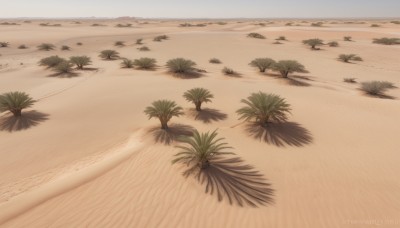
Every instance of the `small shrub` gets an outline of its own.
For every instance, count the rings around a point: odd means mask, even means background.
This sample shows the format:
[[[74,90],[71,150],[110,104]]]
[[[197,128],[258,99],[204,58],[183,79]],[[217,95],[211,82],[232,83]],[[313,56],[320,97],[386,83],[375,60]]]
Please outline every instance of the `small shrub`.
[[[77,42],[76,45],[81,46],[84,44],[80,42]]]
[[[89,65],[91,64],[91,60],[90,57],[86,56],[73,56],[69,58],[71,63],[76,65],[78,70],[82,70],[84,67],[85,66]]]
[[[56,47],[52,44],[47,43],[43,43],[37,47],[39,49],[37,50],[48,51],[56,49],[54,48]]]
[[[395,24],[400,25],[400,21],[392,21],[389,23],[391,23]]]
[[[3,22],[1,23],[0,24],[1,25],[21,25],[14,22]]]
[[[266,39],[266,37],[258,33],[249,33],[247,36],[247,37],[259,39]]]
[[[385,38],[377,38],[373,40],[373,43],[387,45],[395,45],[400,44],[400,38],[389,38],[383,37]]]
[[[371,24],[370,28],[371,27],[382,27],[380,25],[376,24]]]
[[[341,61],[348,63],[350,61],[362,61],[362,58],[354,54],[340,54],[338,58]]]
[[[314,22],[316,23],[311,23],[311,26],[316,27],[320,27],[324,24],[321,22]]]
[[[255,59],[248,64],[251,66],[256,67],[258,68],[260,72],[264,72],[268,69],[272,67],[276,62],[272,59],[268,58],[257,58]]]
[[[114,44],[114,46],[121,46],[119,47],[124,46],[125,46],[125,42],[123,41],[116,41]]]
[[[196,63],[190,60],[182,58],[176,58],[168,61],[167,64],[166,64],[170,71],[174,73],[183,74],[192,72],[196,69],[193,67],[197,64]]]
[[[52,56],[44,58],[39,61],[39,65],[49,67],[47,68],[51,68],[55,67],[62,62],[65,62],[66,60],[58,56]]]
[[[68,51],[72,49],[68,46],[67,45],[63,45],[61,48],[61,50],[65,51],[69,50]]]
[[[225,66],[222,70],[222,72],[226,75],[235,75],[238,73],[233,70],[233,69],[226,67]]]
[[[339,45],[339,43],[335,41],[332,41],[327,44],[331,47],[338,47]]]
[[[286,26],[292,26],[293,24],[293,22],[289,22],[284,25]]]
[[[343,40],[346,41],[352,41],[352,37],[350,36],[344,36]]]
[[[215,58],[211,58],[209,61],[209,63],[217,64],[221,64],[222,63],[219,59]]]
[[[116,27],[123,28],[132,27],[132,24],[126,23],[128,24],[117,24]]]
[[[101,51],[101,52],[99,56],[104,59],[107,60],[111,60],[119,58],[119,53],[117,51],[113,50],[105,50]]]
[[[136,44],[139,45],[144,44],[142,43],[143,39],[141,38],[140,38],[136,40]]]
[[[286,37],[284,36],[280,36],[275,40],[280,41],[286,41]]]
[[[139,69],[143,69],[147,70],[154,69],[156,66],[156,60],[152,58],[139,58],[134,60],[133,65],[137,67]]]
[[[356,78],[344,78],[343,81],[347,83],[356,83]]]
[[[29,48],[25,45],[23,44],[19,46],[18,45],[18,49],[25,49]]]
[[[129,59],[123,59],[123,61],[121,63],[121,67],[124,68],[133,68],[134,66],[133,61]]]
[[[95,23],[91,25],[91,26],[95,27],[104,26],[106,25]]]
[[[150,50],[147,46],[143,46],[137,49],[140,51],[150,51]]]
[[[160,42],[164,40],[170,39],[169,38],[169,37],[165,35],[161,35],[156,37],[153,39],[153,41]]]
[[[9,46],[9,42],[0,42],[0,47],[8,47]]]
[[[387,89],[392,88],[391,84],[390,82],[374,81],[371,81],[367,82],[362,82],[361,85],[361,90],[368,94],[376,96],[382,96]]]

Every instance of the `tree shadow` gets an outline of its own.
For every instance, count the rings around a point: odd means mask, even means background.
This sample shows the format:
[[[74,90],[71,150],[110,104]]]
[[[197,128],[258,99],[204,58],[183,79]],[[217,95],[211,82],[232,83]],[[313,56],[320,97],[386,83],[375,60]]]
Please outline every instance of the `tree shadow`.
[[[155,127],[149,129],[147,132],[152,134],[156,143],[162,143],[166,145],[169,145],[174,142],[177,141],[180,136],[190,136],[193,134],[194,128],[188,125],[178,124],[171,124],[167,130],[162,130],[159,126]]]
[[[237,72],[235,72],[228,74],[224,73],[225,76],[230,77],[238,78],[242,78],[244,76],[242,74]]]
[[[270,144],[280,147],[285,147],[286,145],[291,146],[295,146],[300,147],[309,144],[314,140],[310,132],[299,124],[294,122],[283,122],[281,123],[269,123],[268,126],[262,126],[257,123],[252,123],[248,124],[245,128],[249,135],[256,139],[258,139]]]
[[[204,74],[195,70],[191,71],[190,71],[183,73],[178,73],[170,72],[174,77],[184,79],[194,79],[199,78],[204,76]]]
[[[311,86],[311,84],[300,80],[298,80],[292,77],[287,77],[289,78],[285,78],[281,79],[283,80],[289,85],[295,86],[306,87]]]
[[[81,71],[96,71],[96,73],[99,69],[100,68],[92,67],[85,67],[82,69],[78,69]]]
[[[71,73],[54,73],[47,76],[49,77],[53,77],[66,78],[70,78],[79,76],[79,73],[73,72],[69,72]]]
[[[3,131],[7,131],[11,132],[25,130],[32,127],[37,125],[46,120],[47,120],[49,115],[39,112],[32,110],[34,111],[23,112],[21,117],[14,117],[14,115],[10,114],[0,119],[0,130]]]
[[[237,157],[231,158],[225,158],[221,156],[216,156],[211,159],[208,167],[203,169],[199,169],[196,175],[196,179],[202,184],[206,185],[205,192],[211,194],[211,195],[216,194],[218,201],[222,201],[225,196],[231,205],[236,204],[240,206],[248,205],[254,207],[261,205],[273,204],[274,191],[266,181],[267,181],[262,174],[249,165],[243,164],[243,160]],[[193,168],[192,168],[184,172],[184,176],[189,177],[193,172]]]
[[[216,109],[205,108],[200,111],[196,111],[195,109],[191,109],[188,111],[188,115],[192,117],[196,120],[199,120],[205,123],[217,122],[226,119],[228,115],[224,113],[223,113]]]
[[[369,94],[364,92],[364,95],[371,98],[375,98],[386,99],[395,100],[396,98],[396,97],[385,94],[381,93],[383,94]]]
[[[310,81],[314,81],[308,77],[304,76],[292,75],[288,77],[285,78],[280,75],[281,74],[271,73],[267,73],[266,75],[274,77],[289,85],[295,86],[306,87],[311,86],[311,84],[307,82],[305,82],[305,80]]]

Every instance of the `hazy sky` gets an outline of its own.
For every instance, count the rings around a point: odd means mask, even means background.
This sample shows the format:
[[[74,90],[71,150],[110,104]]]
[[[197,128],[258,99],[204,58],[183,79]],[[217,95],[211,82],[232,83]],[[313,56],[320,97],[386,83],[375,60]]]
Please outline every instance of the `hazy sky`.
[[[88,17],[92,16],[103,17],[114,17],[125,16],[148,17],[193,18],[221,18],[244,17],[252,18],[259,17],[374,17],[400,17],[400,0],[0,0],[0,18],[11,17]]]

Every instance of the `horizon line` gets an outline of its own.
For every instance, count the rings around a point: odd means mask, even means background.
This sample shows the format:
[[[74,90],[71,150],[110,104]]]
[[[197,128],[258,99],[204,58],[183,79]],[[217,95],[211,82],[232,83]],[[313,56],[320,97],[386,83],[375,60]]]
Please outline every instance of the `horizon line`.
[[[253,17],[255,18],[249,17],[201,17],[185,18],[163,17],[139,17],[127,16],[111,17],[93,16],[71,17],[32,17],[26,16],[28,17],[0,17],[0,20],[9,19],[125,19],[129,19],[138,20],[142,19],[146,20],[218,20],[216,19],[223,20],[235,20],[239,19],[246,20],[265,20],[288,19],[292,20],[297,19],[310,19],[308,20],[315,19],[334,19],[339,20],[354,19],[358,20],[369,19],[379,19],[383,20],[388,19],[400,19],[400,17],[361,17]]]

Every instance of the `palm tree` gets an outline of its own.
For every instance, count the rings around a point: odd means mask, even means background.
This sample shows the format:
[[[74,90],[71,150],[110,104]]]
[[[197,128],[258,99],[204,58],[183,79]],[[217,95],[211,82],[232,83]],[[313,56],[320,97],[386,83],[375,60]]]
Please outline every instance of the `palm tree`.
[[[273,59],[267,58],[257,58],[252,61],[251,61],[249,65],[255,67],[259,68],[260,72],[264,72],[274,64],[275,64],[275,61]]]
[[[74,56],[70,57],[70,62],[76,65],[77,67],[77,69],[81,70],[86,66],[91,64],[91,60],[90,57],[86,56]]]
[[[212,132],[200,133],[195,129],[192,136],[182,137],[180,141],[183,143],[188,144],[188,146],[175,146],[181,150],[183,150],[175,155],[177,158],[172,161],[173,164],[180,162],[188,165],[192,165],[190,170],[201,169],[206,169],[209,165],[213,157],[218,155],[227,154],[234,154],[231,152],[225,152],[226,149],[231,149],[231,147],[227,146],[227,143],[221,142],[225,138],[216,138],[218,134],[217,134],[216,130]]]
[[[197,111],[201,111],[201,106],[203,102],[208,103],[206,102],[211,102],[211,99],[214,98],[213,94],[211,94],[209,90],[202,88],[194,88],[185,92],[183,96],[186,100],[195,104],[196,110]]]
[[[319,50],[315,47],[317,46],[319,46],[323,45],[323,40],[316,38],[314,39],[303,40],[303,43],[310,46],[312,50]]]
[[[183,114],[182,109],[182,107],[178,106],[174,101],[166,100],[157,100],[152,103],[152,106],[148,106],[145,110],[144,112],[147,116],[148,114],[149,119],[153,118],[157,118],[160,120],[161,124],[161,129],[167,130],[168,128],[168,123],[171,118],[175,116],[178,117]]]
[[[181,74],[188,73],[194,70],[194,65],[195,67],[196,63],[190,60],[181,58],[176,58],[168,61],[167,64],[166,64],[170,71],[171,71],[174,73],[179,73]]]
[[[114,58],[119,58],[119,53],[117,51],[113,50],[105,50],[101,51],[101,52],[99,56],[104,59],[109,60],[116,59]]]
[[[282,60],[274,64],[272,68],[277,71],[279,71],[281,75],[285,78],[287,78],[289,73],[298,72],[302,73],[306,73],[307,71],[303,65],[298,62],[294,60]]]
[[[246,104],[246,106],[239,109],[235,112],[241,117],[238,118],[248,121],[255,119],[256,122],[265,127],[269,122],[283,122],[287,120],[287,113],[290,113],[290,104],[286,103],[285,99],[277,95],[273,94],[268,94],[261,92],[253,93],[246,99],[241,100],[242,103]]]
[[[36,101],[32,99],[29,95],[23,92],[8,92],[10,93],[5,93],[1,95],[0,96],[0,112],[10,111],[16,117],[22,116],[21,115],[22,109],[28,108],[32,106]]]
[[[156,66],[156,60],[152,58],[148,58],[145,57],[143,58],[136,59],[133,61],[133,65],[137,67],[139,69],[149,70],[155,68]]]

